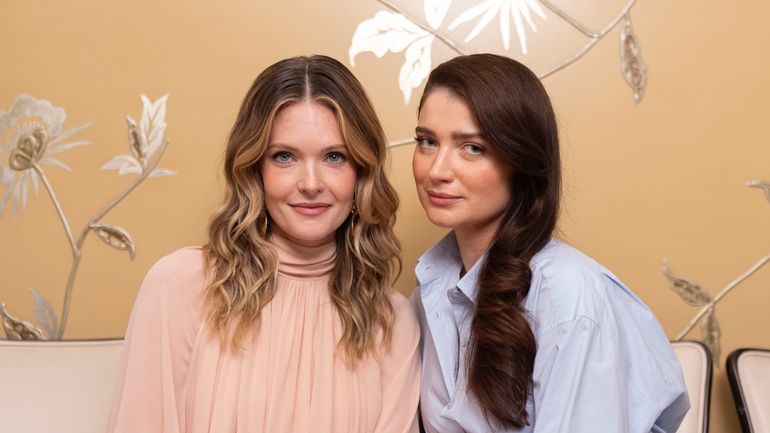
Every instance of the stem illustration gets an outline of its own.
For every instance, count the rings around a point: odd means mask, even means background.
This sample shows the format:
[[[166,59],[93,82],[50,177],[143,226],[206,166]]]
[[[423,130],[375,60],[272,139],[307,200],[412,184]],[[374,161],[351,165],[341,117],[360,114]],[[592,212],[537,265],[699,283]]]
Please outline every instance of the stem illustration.
[[[68,240],[73,258],[77,255],[77,248],[75,244],[71,228],[65,214],[63,211],[59,201],[56,196],[53,189],[44,172],[35,162],[30,166],[41,179],[50,198],[53,203],[58,216],[63,226],[67,239]]]
[[[690,332],[701,319],[705,315],[716,306],[717,303],[736,287],[769,262],[770,262],[770,253],[769,255],[764,256],[748,269],[729,283],[708,303],[704,305],[685,328],[675,337],[674,341],[680,341]]]
[[[80,232],[77,243],[74,249],[72,262],[65,290],[62,312],[58,328],[58,332],[57,339],[62,339],[67,322],[71,303],[75,280],[79,267],[83,245],[89,232],[92,230],[92,226],[97,223],[150,175],[157,166],[166,150],[170,140],[165,140],[162,145],[158,150],[157,157],[147,166],[142,163],[142,173],[113,198],[86,223]]]

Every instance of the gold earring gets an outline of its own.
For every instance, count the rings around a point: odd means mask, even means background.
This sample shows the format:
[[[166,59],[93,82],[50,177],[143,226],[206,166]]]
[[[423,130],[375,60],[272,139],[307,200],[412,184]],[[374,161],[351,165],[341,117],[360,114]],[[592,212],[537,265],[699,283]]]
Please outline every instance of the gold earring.
[[[348,234],[354,237],[357,230],[357,225],[359,218],[360,220],[354,200],[350,211],[349,222],[349,227]]]
[[[269,221],[266,212],[262,212],[257,219],[257,227],[258,233],[261,237],[265,238],[267,234],[268,230],[268,225]]]

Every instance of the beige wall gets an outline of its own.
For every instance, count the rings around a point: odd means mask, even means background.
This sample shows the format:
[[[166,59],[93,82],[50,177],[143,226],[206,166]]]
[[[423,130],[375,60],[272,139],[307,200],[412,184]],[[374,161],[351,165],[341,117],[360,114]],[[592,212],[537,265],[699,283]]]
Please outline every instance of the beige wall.
[[[94,120],[97,124],[78,135],[94,143],[59,155],[75,171],[47,170],[73,226],[78,227],[129,180],[97,169],[115,154],[126,152],[124,116],[140,114],[139,93],[155,98],[169,92],[167,134],[173,141],[161,166],[180,171],[178,176],[148,180],[103,221],[127,227],[139,247],[134,262],[90,237],[77,281],[67,338],[122,336],[134,296],[146,270],[159,257],[179,247],[204,242],[207,218],[218,201],[222,182],[218,170],[223,143],[241,99],[257,72],[278,59],[299,54],[324,53],[347,61],[347,52],[356,24],[382,8],[374,1],[321,2],[292,0],[284,2],[236,1],[225,2],[139,1],[123,4],[89,0],[69,1],[5,1],[0,7],[0,110],[7,110],[17,94],[28,93],[67,109],[69,127]],[[617,31],[601,42],[582,61],[545,80],[557,110],[562,130],[567,185],[561,228],[563,237],[612,269],[648,303],[672,338],[696,313],[667,288],[660,271],[662,257],[669,257],[673,269],[701,283],[713,294],[769,250],[770,242],[770,207],[758,191],[743,187],[745,180],[770,176],[769,134],[770,58],[768,51],[770,2],[731,4],[725,2],[641,0],[633,10],[634,24],[651,72],[643,103],[636,108],[619,73]],[[19,316],[32,321],[31,298],[26,289],[33,286],[59,306],[70,261],[64,235],[43,190],[15,218],[8,212],[0,220],[0,300]],[[718,305],[724,355],[739,346],[770,346],[767,313],[770,309],[770,270],[763,270]],[[415,123],[414,103],[405,107],[395,79],[403,54],[390,54],[381,59],[362,53],[354,70],[368,89],[391,139],[409,136]],[[407,294],[412,288],[414,259],[443,233],[427,224],[414,194],[410,170],[411,146],[393,151],[392,179],[403,198],[397,230],[404,244],[405,271],[397,287]],[[722,360],[715,374],[711,432],[726,433],[738,430]],[[449,55],[445,50],[437,49],[434,62]]]

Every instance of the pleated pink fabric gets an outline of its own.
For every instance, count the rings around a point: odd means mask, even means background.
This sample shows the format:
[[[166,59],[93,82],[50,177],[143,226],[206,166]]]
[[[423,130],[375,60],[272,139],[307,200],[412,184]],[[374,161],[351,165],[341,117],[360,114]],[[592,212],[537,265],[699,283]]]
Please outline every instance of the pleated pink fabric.
[[[148,273],[135,303],[127,330],[125,352],[107,431],[115,433],[244,433],[248,432],[383,433],[418,432],[416,416],[419,397],[420,364],[418,350],[419,328],[408,301],[395,291],[391,297],[396,316],[391,347],[381,347],[375,356],[369,355],[351,368],[344,361],[338,343],[342,334],[341,323],[328,293],[328,277],[334,263],[334,242],[311,250],[275,237],[271,240],[280,256],[277,296],[262,310],[258,330],[242,343],[242,350],[234,352],[221,346],[218,339],[204,324],[203,288],[205,283],[203,254],[199,247],[183,248],[161,259]]]

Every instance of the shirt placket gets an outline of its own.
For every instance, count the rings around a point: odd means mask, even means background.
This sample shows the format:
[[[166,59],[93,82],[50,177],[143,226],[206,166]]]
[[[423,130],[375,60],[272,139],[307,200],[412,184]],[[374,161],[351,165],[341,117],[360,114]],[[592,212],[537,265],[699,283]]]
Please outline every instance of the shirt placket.
[[[465,294],[456,286],[447,291],[447,295],[452,309],[453,317],[457,331],[457,351],[454,375],[456,384],[460,382],[461,372],[465,367],[466,352],[468,347],[470,332],[470,316],[472,312],[472,304]]]

